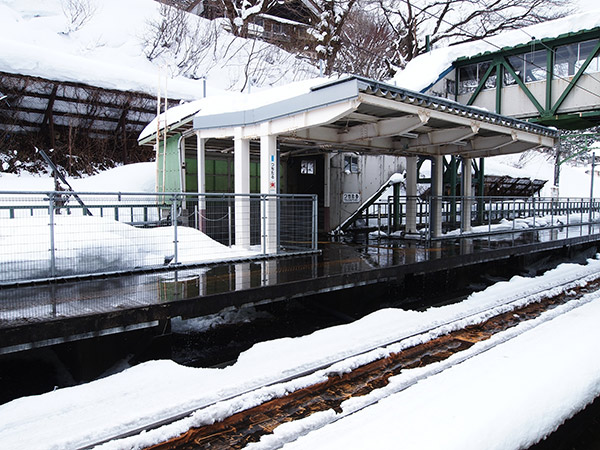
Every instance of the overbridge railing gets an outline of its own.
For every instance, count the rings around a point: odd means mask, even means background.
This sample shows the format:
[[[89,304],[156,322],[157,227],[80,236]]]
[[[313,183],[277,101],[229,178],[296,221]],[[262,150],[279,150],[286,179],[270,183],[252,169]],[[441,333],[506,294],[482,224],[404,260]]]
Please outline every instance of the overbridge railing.
[[[317,248],[317,201],[315,195],[215,194],[181,193],[76,193],[83,203],[73,201],[73,193],[62,191],[48,192],[0,192],[0,285],[27,281],[108,274],[260,258],[278,255],[314,252]]]

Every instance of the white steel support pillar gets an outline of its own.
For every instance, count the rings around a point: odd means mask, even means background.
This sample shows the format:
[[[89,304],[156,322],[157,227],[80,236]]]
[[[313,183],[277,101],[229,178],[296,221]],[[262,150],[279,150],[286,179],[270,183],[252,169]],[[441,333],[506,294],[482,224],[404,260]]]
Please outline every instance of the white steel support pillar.
[[[413,234],[417,232],[417,156],[406,156],[406,194],[407,198],[406,215],[406,221],[405,232],[408,234]]]
[[[461,190],[463,198],[461,206],[461,230],[464,232],[471,231],[471,220],[472,190],[472,171],[471,173],[472,165],[471,158],[467,157],[462,157],[462,181]]]
[[[197,187],[199,195],[198,202],[198,226],[200,231],[205,232],[206,230],[206,199],[204,195],[206,191],[206,176],[205,153],[205,144],[206,140],[201,138],[197,132]]]
[[[240,263],[235,265],[235,270],[234,274],[235,282],[235,290],[240,290],[249,289],[251,286],[251,274],[250,263]]]
[[[430,215],[431,237],[439,237],[442,233],[442,205],[443,181],[443,155],[437,155],[432,157],[432,171],[431,175],[432,179],[431,192],[432,198]]]
[[[269,254],[278,252],[278,241],[279,233],[277,215],[277,198],[279,177],[277,147],[277,135],[266,134],[260,137],[260,172],[261,194],[265,194],[261,200],[261,241],[263,253]]]
[[[324,158],[324,196],[323,200],[324,204],[324,230],[328,232],[330,229],[330,218],[331,196],[331,153],[325,153]],[[314,229],[315,233],[318,231]]]
[[[240,138],[241,130],[236,130],[236,135],[234,138],[234,193],[240,195],[235,197],[235,242],[236,246],[250,248],[250,200],[249,196],[250,190],[250,140]]]

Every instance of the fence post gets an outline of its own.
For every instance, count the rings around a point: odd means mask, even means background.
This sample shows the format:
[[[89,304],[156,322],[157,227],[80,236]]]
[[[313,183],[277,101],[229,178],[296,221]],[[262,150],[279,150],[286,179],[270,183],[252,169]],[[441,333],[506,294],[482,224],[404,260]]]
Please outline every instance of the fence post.
[[[570,198],[567,198],[566,208],[566,216],[567,218],[566,223],[567,221],[566,230],[566,237],[567,239],[569,235],[570,219]]]
[[[488,233],[492,234],[491,233],[492,211],[492,197],[489,198],[488,215]],[[485,213],[485,205],[484,198],[482,195],[482,204],[484,208],[483,209],[484,215]]]
[[[261,194],[260,199],[261,204],[260,207],[262,223],[261,244],[263,256],[267,254],[267,229],[266,225],[267,225],[266,221],[267,217],[267,198],[266,194]]]
[[[171,264],[178,264],[178,244],[177,221],[177,195],[172,195],[171,216],[171,221],[173,225],[174,231],[174,257]]]
[[[317,238],[318,232],[318,204],[317,195],[313,194],[312,199],[312,250],[317,250],[318,244]]]
[[[233,233],[232,226],[232,207],[233,195],[232,197],[231,195],[227,197],[227,205],[228,211],[227,215],[228,219],[228,247],[230,247],[231,249],[232,243],[232,237]]]
[[[392,209],[389,197],[388,196],[386,208],[387,218],[387,234],[391,234],[392,222]]]
[[[428,217],[427,219],[428,223],[428,227],[427,238],[429,242],[431,242],[433,221],[432,219],[433,213],[432,215],[433,201],[433,197],[429,195],[428,204]]]
[[[52,278],[56,277],[56,266],[55,243],[55,234],[54,213],[55,203],[54,198],[55,194],[50,192],[48,196],[49,200],[49,221],[50,243],[50,272]]]

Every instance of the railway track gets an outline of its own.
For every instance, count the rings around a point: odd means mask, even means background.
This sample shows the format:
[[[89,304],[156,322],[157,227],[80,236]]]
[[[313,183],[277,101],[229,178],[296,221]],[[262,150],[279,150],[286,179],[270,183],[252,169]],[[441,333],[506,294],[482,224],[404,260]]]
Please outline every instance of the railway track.
[[[172,437],[150,448],[154,449],[239,448],[268,437],[280,424],[308,418],[317,412],[332,411],[325,423],[330,423],[355,412],[391,394],[407,388],[420,380],[466,360],[516,336],[533,326],[528,323],[546,311],[548,317],[560,314],[562,309],[571,309],[600,295],[600,272],[590,270],[542,287],[517,293],[491,308],[477,308],[452,319],[375,347],[360,349],[344,358],[300,370],[267,384],[220,400],[218,406],[230,405],[231,414],[214,423],[205,417],[214,417],[210,410],[217,407],[217,401],[147,425],[142,430]],[[388,389],[389,379],[403,371],[420,366],[419,375],[392,392]],[[101,442],[118,439],[127,447],[127,437],[142,432],[141,427],[116,436],[108,437]],[[362,398],[359,407],[342,408],[342,403],[351,398]],[[167,424],[174,429],[182,429],[182,425],[188,431],[160,431],[160,427]],[[253,404],[247,400],[254,397],[262,400]]]

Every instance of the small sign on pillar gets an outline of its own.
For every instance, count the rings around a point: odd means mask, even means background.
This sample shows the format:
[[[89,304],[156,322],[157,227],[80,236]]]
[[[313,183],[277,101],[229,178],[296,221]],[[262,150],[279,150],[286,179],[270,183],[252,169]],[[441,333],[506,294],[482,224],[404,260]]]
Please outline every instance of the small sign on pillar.
[[[276,164],[275,155],[271,155],[270,158],[269,179],[269,185],[270,193],[274,193],[276,190],[276,177],[277,173],[276,168]]]

